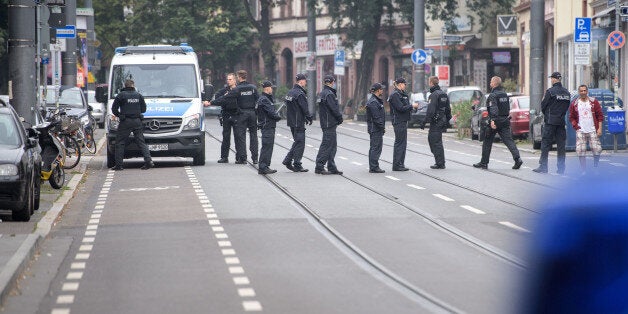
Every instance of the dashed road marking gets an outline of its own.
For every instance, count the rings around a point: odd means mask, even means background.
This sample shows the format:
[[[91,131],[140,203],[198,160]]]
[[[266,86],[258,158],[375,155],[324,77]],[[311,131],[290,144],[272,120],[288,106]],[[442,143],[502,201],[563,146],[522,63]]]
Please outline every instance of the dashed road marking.
[[[339,159],[344,160],[348,160],[348,158],[347,157],[339,156],[338,157]]]
[[[445,201],[452,202],[455,200],[441,194],[431,194],[434,196]]]
[[[480,215],[487,214],[484,211],[480,210],[469,205],[461,205],[461,207],[476,214],[482,214]]]
[[[418,190],[425,190],[425,188],[417,185],[411,184],[407,184],[407,186]]]
[[[498,223],[505,226],[516,230],[522,232],[528,233],[532,232],[528,230],[513,223],[507,221],[503,221]]]
[[[611,165],[618,167],[627,167],[622,163],[608,163]]]
[[[362,166],[364,164],[357,162],[354,161],[350,163],[356,165],[358,166]]]
[[[401,179],[395,177],[390,175],[386,176],[385,177],[387,178],[394,181],[400,181]]]

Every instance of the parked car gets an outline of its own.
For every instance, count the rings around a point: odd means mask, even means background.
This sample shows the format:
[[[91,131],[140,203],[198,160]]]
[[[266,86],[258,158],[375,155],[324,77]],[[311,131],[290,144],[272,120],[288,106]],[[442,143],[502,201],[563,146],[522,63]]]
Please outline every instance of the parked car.
[[[0,100],[1,100],[6,104],[10,104],[9,97],[9,95],[0,95]]]
[[[511,129],[513,137],[518,137],[527,138],[529,133],[530,111],[530,96],[514,96],[510,98],[510,119]]]
[[[87,97],[88,105],[92,107],[92,115],[98,125],[99,128],[104,128],[104,125],[107,112],[106,108],[106,104],[97,101],[95,97],[95,91],[91,90],[88,90]]]
[[[72,86],[60,86],[59,106],[64,108],[65,111],[68,116],[75,116],[80,120],[83,125],[87,124],[89,109],[87,99],[80,88]],[[46,106],[49,111],[56,106],[55,97],[54,86],[48,86],[46,96]]]
[[[25,127],[15,110],[10,106],[0,99],[0,209],[12,211],[12,220],[21,221],[29,221],[32,214],[39,206],[41,181],[40,174],[42,161],[35,130],[25,128]]]
[[[484,94],[479,105],[475,105],[471,108],[473,109],[473,114],[471,118],[471,139],[476,140],[483,141],[485,136],[483,126],[488,124],[488,114],[486,106],[486,102],[488,98],[489,94]],[[510,97],[518,97],[521,95],[510,93],[506,93]],[[524,96],[528,98],[528,103],[527,101],[528,109],[528,118],[529,120],[529,96]],[[512,115],[512,110],[513,106],[511,100],[511,117]],[[511,119],[511,128],[513,127]],[[496,135],[497,139],[500,135]]]
[[[418,127],[425,120],[427,112],[428,103],[424,97],[423,93],[413,93],[411,96],[412,103],[417,103],[420,105],[416,110],[412,109],[411,114],[410,120],[407,127]],[[426,124],[430,124],[427,121]]]
[[[472,105],[476,106],[480,104],[484,96],[484,95],[480,88],[476,86],[457,86],[455,87],[449,87],[446,92],[449,98],[450,104],[452,105],[458,102],[471,101]]]

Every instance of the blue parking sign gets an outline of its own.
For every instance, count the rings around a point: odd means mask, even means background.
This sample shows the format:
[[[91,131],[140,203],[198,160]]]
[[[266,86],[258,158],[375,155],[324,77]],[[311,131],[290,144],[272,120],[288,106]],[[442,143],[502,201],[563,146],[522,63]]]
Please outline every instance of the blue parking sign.
[[[575,19],[574,40],[575,43],[591,43],[591,18],[587,17],[583,17]]]

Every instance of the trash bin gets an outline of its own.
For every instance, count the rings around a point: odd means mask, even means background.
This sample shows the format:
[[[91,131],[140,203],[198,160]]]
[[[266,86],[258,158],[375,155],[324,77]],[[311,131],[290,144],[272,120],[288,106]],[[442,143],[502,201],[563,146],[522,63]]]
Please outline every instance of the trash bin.
[[[602,135],[600,138],[601,145],[604,150],[609,150],[614,149],[614,134],[620,133],[617,138],[617,149],[626,149],[626,137],[622,135],[625,131],[624,112],[622,107],[617,110],[613,110],[614,104],[614,96],[613,92],[607,89],[589,89],[589,96],[598,100],[602,108],[605,119],[604,118],[602,129]],[[566,151],[575,151],[576,133],[571,124],[567,112],[566,116],[567,132]],[[616,116],[618,121],[621,116],[622,126],[623,129],[618,132],[613,131],[620,127],[619,125],[613,125],[609,124],[609,115]],[[619,105],[623,107],[623,101],[618,98]]]
[[[625,126],[625,111],[621,108],[609,108],[607,111],[607,119],[608,131],[613,134],[624,133],[626,129]]]

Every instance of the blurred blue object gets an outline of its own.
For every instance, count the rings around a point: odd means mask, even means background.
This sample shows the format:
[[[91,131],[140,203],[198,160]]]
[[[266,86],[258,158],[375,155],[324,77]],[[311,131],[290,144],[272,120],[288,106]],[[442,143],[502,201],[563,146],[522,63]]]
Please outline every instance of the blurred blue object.
[[[567,186],[566,193],[555,194],[548,200],[534,232],[532,246],[532,261],[526,297],[523,303],[523,313],[628,313],[628,189],[627,172],[622,172],[583,178]]]

